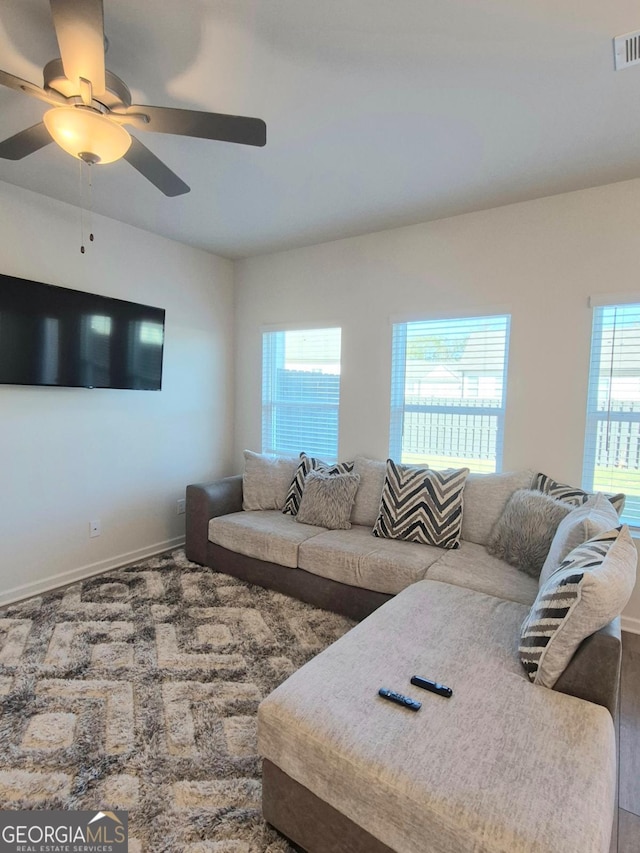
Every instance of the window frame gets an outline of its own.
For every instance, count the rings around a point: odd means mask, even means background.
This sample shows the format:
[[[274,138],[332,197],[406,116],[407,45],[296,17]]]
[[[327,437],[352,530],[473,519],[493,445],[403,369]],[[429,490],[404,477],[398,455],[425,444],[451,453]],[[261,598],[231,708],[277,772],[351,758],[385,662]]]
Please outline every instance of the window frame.
[[[342,379],[342,327],[340,323],[299,323],[274,326],[262,326],[261,331],[261,355],[262,359],[261,382],[261,452],[270,455],[288,455],[303,451],[313,455],[321,456],[325,461],[332,462],[338,459],[340,420],[340,403]],[[276,375],[278,360],[284,365],[286,343],[284,338],[288,332],[316,332],[320,331],[339,331],[340,351],[338,397],[337,403],[328,403],[321,401],[314,403],[305,402],[306,406],[312,406],[320,411],[336,412],[336,430],[335,453],[315,449],[312,441],[301,438],[301,446],[295,449],[278,449],[278,433],[276,421],[278,410],[282,411],[283,407],[300,405],[300,403],[277,400],[277,380]]]
[[[603,491],[595,485],[596,481],[598,429],[600,423],[638,424],[640,429],[640,411],[611,411],[611,384],[615,351],[615,342],[611,347],[611,369],[608,392],[609,406],[606,411],[598,409],[599,385],[603,376],[602,365],[602,353],[605,328],[601,313],[608,309],[637,308],[640,316],[640,294],[628,295],[624,294],[616,295],[612,294],[589,298],[589,304],[593,311],[591,329],[585,425],[581,487],[587,492]],[[640,495],[627,495],[627,503],[620,517],[620,522],[625,523],[637,533],[640,529]],[[637,508],[633,518],[624,512],[629,505],[629,496]],[[607,492],[625,492],[624,486],[617,488],[613,486]],[[594,376],[594,368],[598,364],[597,376]],[[640,333],[637,344],[640,348]],[[614,334],[616,318],[614,313]]]
[[[511,331],[511,312],[503,308],[494,311],[455,315],[446,314],[427,317],[391,318],[392,333],[391,354],[391,408],[389,438],[389,456],[395,460],[402,461],[405,412],[422,412],[426,414],[485,415],[497,418],[495,473],[502,472],[504,444],[504,432],[507,397],[508,368]],[[473,406],[442,406],[431,404],[413,404],[405,405],[405,397],[407,366],[407,349],[408,327],[413,324],[441,323],[446,321],[468,323],[474,320],[487,321],[494,319],[505,319],[505,342],[502,375],[502,403],[500,407]]]

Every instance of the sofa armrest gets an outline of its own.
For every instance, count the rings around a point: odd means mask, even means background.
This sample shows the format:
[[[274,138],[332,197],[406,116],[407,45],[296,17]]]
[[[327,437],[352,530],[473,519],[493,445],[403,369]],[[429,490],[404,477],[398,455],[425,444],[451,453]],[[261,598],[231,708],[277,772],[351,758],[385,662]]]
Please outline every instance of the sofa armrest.
[[[621,640],[621,625],[620,618],[616,618],[604,628],[585,639],[575,653],[569,664],[556,683],[553,689],[607,707],[614,718],[617,705],[619,689],[622,645]]]
[[[206,565],[209,520],[214,517],[241,511],[243,495],[242,488],[243,478],[240,474],[215,481],[209,484],[189,484],[186,489],[186,555],[189,560]]]

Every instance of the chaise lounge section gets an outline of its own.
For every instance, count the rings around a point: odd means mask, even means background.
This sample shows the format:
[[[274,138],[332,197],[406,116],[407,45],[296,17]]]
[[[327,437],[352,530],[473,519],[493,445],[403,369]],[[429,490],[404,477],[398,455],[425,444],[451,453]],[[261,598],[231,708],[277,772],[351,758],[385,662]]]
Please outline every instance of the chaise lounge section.
[[[609,850],[616,786],[615,735],[611,716],[605,708],[531,683],[518,662],[517,636],[528,607],[436,581],[424,580],[404,591],[288,679],[260,704],[258,749],[264,759],[263,808],[265,819],[310,853],[349,853],[353,850],[444,853],[604,853]],[[380,686],[395,689],[423,702],[417,714],[377,697]],[[414,673],[446,683],[454,690],[450,700],[411,686],[409,680]]]

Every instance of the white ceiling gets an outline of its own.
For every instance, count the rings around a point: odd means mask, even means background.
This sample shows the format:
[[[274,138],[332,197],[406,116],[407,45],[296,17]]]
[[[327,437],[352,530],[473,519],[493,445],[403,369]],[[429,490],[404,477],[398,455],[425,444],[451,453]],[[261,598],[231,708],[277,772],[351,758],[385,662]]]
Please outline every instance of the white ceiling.
[[[188,195],[167,199],[124,161],[92,168],[94,211],[230,258],[311,244],[640,176],[640,66],[614,72],[612,37],[640,27],[640,5],[632,0],[271,0],[104,0],[109,69],[126,81],[136,102],[262,117],[267,123],[267,147],[259,148],[142,132],[140,138],[193,188]],[[0,68],[41,85],[41,66],[58,54],[47,0],[2,0],[0,7]],[[73,204],[79,204],[78,162],[52,144],[19,162],[0,160],[0,179]],[[0,91],[0,139],[39,121],[47,105],[3,87]]]

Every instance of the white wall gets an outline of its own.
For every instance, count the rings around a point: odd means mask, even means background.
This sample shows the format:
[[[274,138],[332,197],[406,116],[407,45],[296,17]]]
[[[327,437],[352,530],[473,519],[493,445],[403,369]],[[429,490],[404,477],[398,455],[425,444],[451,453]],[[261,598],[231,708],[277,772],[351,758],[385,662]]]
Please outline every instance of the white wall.
[[[233,416],[233,267],[226,260],[102,217],[93,216],[94,241],[81,255],[79,209],[0,182],[0,272],[11,275],[166,308],[163,386],[160,392],[0,386],[0,603],[178,544],[184,534],[184,516],[176,515],[176,504],[187,484],[231,473]],[[89,520],[101,520],[101,537],[89,539]]]
[[[260,449],[261,325],[280,323],[341,325],[342,329],[342,358],[340,458],[360,452],[385,459],[388,449],[391,319],[496,311],[512,313],[503,470],[526,467],[542,470],[561,481],[580,484],[591,326],[590,294],[639,290],[640,181],[631,181],[287,252],[252,258],[236,263],[236,469],[240,469],[242,448]],[[640,620],[640,584],[625,613],[627,617]],[[626,626],[640,630],[640,623],[626,621]]]

